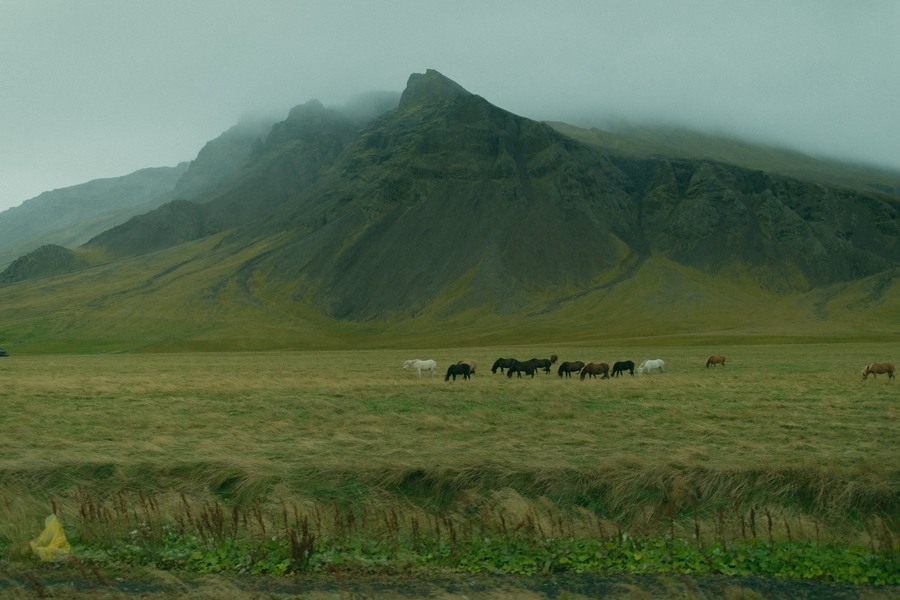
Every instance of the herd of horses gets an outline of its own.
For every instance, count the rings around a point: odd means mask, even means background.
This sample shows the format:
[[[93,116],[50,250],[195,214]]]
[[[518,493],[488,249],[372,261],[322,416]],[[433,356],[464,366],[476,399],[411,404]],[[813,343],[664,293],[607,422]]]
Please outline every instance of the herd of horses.
[[[556,373],[561,378],[571,378],[573,373],[580,374],[580,379],[599,377],[603,379],[622,376],[627,372],[634,377],[635,364],[632,360],[616,361],[611,368],[606,362],[591,362],[586,364],[581,361],[568,361],[560,363]],[[559,362],[556,354],[544,359],[533,358],[526,361],[520,361],[514,358],[499,358],[492,364],[491,373],[496,374],[498,370],[509,378],[515,375],[521,379],[523,373],[534,378],[535,373],[542,369],[548,375],[551,371],[551,366]],[[458,375],[467,380],[476,373],[477,363],[473,360],[462,360],[449,366],[444,381],[455,380]],[[429,371],[432,377],[437,369],[437,362],[433,360],[410,359],[405,361],[402,367],[405,370],[414,370],[420,378],[423,371]],[[889,379],[895,379],[895,368],[892,362],[868,364],[861,375],[865,381],[870,373],[874,378],[879,374],[887,374]],[[665,361],[661,359],[649,359],[642,362],[637,368],[638,374],[665,373]],[[725,367],[726,357],[721,355],[711,355],[706,362],[706,367],[720,365]]]
[[[557,373],[560,378],[571,378],[573,373],[580,374],[580,379],[599,377],[603,379],[622,376],[627,372],[634,377],[635,364],[632,360],[616,361],[610,370],[609,364],[602,362],[567,361],[560,363],[557,369]],[[497,359],[492,367],[492,374],[499,370],[501,374],[506,370],[507,377],[511,379],[514,374],[521,378],[523,372],[533,378],[535,373],[541,368],[549,375],[550,366],[558,362],[558,355],[553,355],[548,359],[539,359],[533,358],[524,362],[513,358],[506,359],[502,358]],[[665,373],[665,362],[660,359],[645,360],[638,368],[638,372],[650,374],[654,370]]]

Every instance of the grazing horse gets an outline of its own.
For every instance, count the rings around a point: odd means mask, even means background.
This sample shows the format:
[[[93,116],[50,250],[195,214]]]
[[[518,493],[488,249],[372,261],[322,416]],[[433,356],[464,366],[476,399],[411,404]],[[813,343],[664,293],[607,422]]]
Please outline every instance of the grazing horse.
[[[606,363],[597,363],[591,362],[584,366],[580,374],[580,379],[584,380],[586,376],[597,378],[595,377],[601,374],[604,379],[609,377],[609,365]]]
[[[638,369],[638,373],[643,374],[651,374],[653,369],[657,369],[661,373],[665,373],[665,362],[661,359],[652,359],[650,360],[646,360],[642,362]]]
[[[706,362],[706,367],[708,368],[715,365],[720,364],[724,367],[725,365],[726,357],[721,355],[711,355]]]
[[[560,364],[560,366],[558,369],[558,374],[561,379],[564,375],[570,378],[572,372],[579,372],[584,367],[584,363],[581,361],[568,361]]]
[[[549,359],[541,359],[533,358],[526,362],[532,364],[536,368],[543,368],[545,373],[550,374],[550,367],[554,362],[555,355]]]
[[[524,372],[534,378],[535,367],[531,363],[531,361],[522,362],[511,358],[512,363],[508,366],[507,373],[507,377],[511,379],[514,373],[520,378],[522,377],[521,372]]]
[[[445,376],[445,381],[449,381],[452,375],[453,380],[455,381],[458,374],[467,380],[470,379],[471,369],[469,365],[464,363],[450,365]]]
[[[631,376],[634,376],[634,362],[630,360],[624,361],[618,361],[614,363],[612,370],[612,376],[617,377],[621,375],[624,375],[624,371],[629,371]]]
[[[476,373],[477,362],[474,360],[468,359],[466,360],[462,360],[457,363],[459,365],[467,364],[470,368],[470,374],[473,375]]]
[[[430,359],[428,360],[411,359],[405,361],[402,368],[405,370],[414,369],[420,378],[423,370],[431,371],[431,376],[434,375],[437,365],[436,361]]]
[[[517,362],[516,359],[510,358],[498,358],[494,363],[491,369],[492,373],[495,374],[499,368],[502,375],[504,373],[504,369],[508,369],[513,362]]]
[[[865,381],[870,373],[875,378],[877,378],[877,374],[887,374],[889,379],[895,379],[895,368],[894,363],[886,362],[884,363],[874,363],[867,365],[863,371],[862,377]]]

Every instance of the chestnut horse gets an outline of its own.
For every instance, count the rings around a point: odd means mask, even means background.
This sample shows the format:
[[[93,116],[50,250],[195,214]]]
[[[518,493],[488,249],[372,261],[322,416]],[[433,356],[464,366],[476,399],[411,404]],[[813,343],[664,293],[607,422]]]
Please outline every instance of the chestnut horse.
[[[715,365],[720,364],[724,367],[725,365],[726,357],[721,355],[713,355],[708,358],[706,363],[706,367],[708,368]]]
[[[867,365],[863,371],[862,376],[863,380],[866,380],[868,375],[871,374],[877,379],[877,374],[887,374],[889,379],[894,379],[895,368],[893,363],[886,362],[884,363],[874,363]]]
[[[602,375],[603,380],[609,377],[609,365],[606,363],[597,363],[591,362],[583,367],[580,374],[580,379],[584,380],[586,376],[592,377],[596,378],[597,375]]]

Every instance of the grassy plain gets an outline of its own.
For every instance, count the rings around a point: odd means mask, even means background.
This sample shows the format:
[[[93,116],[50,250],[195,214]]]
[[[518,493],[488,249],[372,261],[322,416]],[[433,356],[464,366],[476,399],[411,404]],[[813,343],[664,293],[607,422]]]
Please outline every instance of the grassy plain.
[[[874,360],[895,360],[891,344],[840,344],[707,345],[508,347],[399,351],[126,354],[13,356],[0,362],[4,382],[0,404],[0,534],[13,558],[38,534],[43,517],[55,510],[76,542],[87,544],[121,535],[150,518],[172,523],[190,516],[219,514],[220,527],[241,513],[270,524],[314,514],[320,540],[323,529],[411,527],[468,523],[470,528],[526,528],[551,537],[601,538],[623,535],[671,535],[685,540],[790,539],[881,546],[900,535],[899,381],[861,379],[861,367]],[[550,356],[587,362],[664,357],[668,373],[603,380],[560,379],[555,372],[518,379],[489,371],[497,356]],[[461,359],[477,359],[479,370],[472,380],[443,381],[447,365]],[[436,358],[440,372],[420,377],[399,368],[406,358]],[[727,354],[727,366],[706,369],[704,363],[709,353]]]

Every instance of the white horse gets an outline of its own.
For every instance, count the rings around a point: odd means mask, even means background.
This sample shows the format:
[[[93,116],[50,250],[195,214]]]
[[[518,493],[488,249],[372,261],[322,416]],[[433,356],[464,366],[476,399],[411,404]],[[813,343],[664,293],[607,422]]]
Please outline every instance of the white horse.
[[[653,369],[658,369],[660,373],[665,373],[665,362],[661,359],[654,359],[650,360],[646,360],[642,362],[638,369],[638,374],[650,374]]]
[[[431,376],[433,376],[437,367],[437,361],[429,359],[429,360],[410,359],[405,361],[402,368],[405,370],[412,368],[417,372],[418,377],[421,377],[422,371],[431,371]]]

